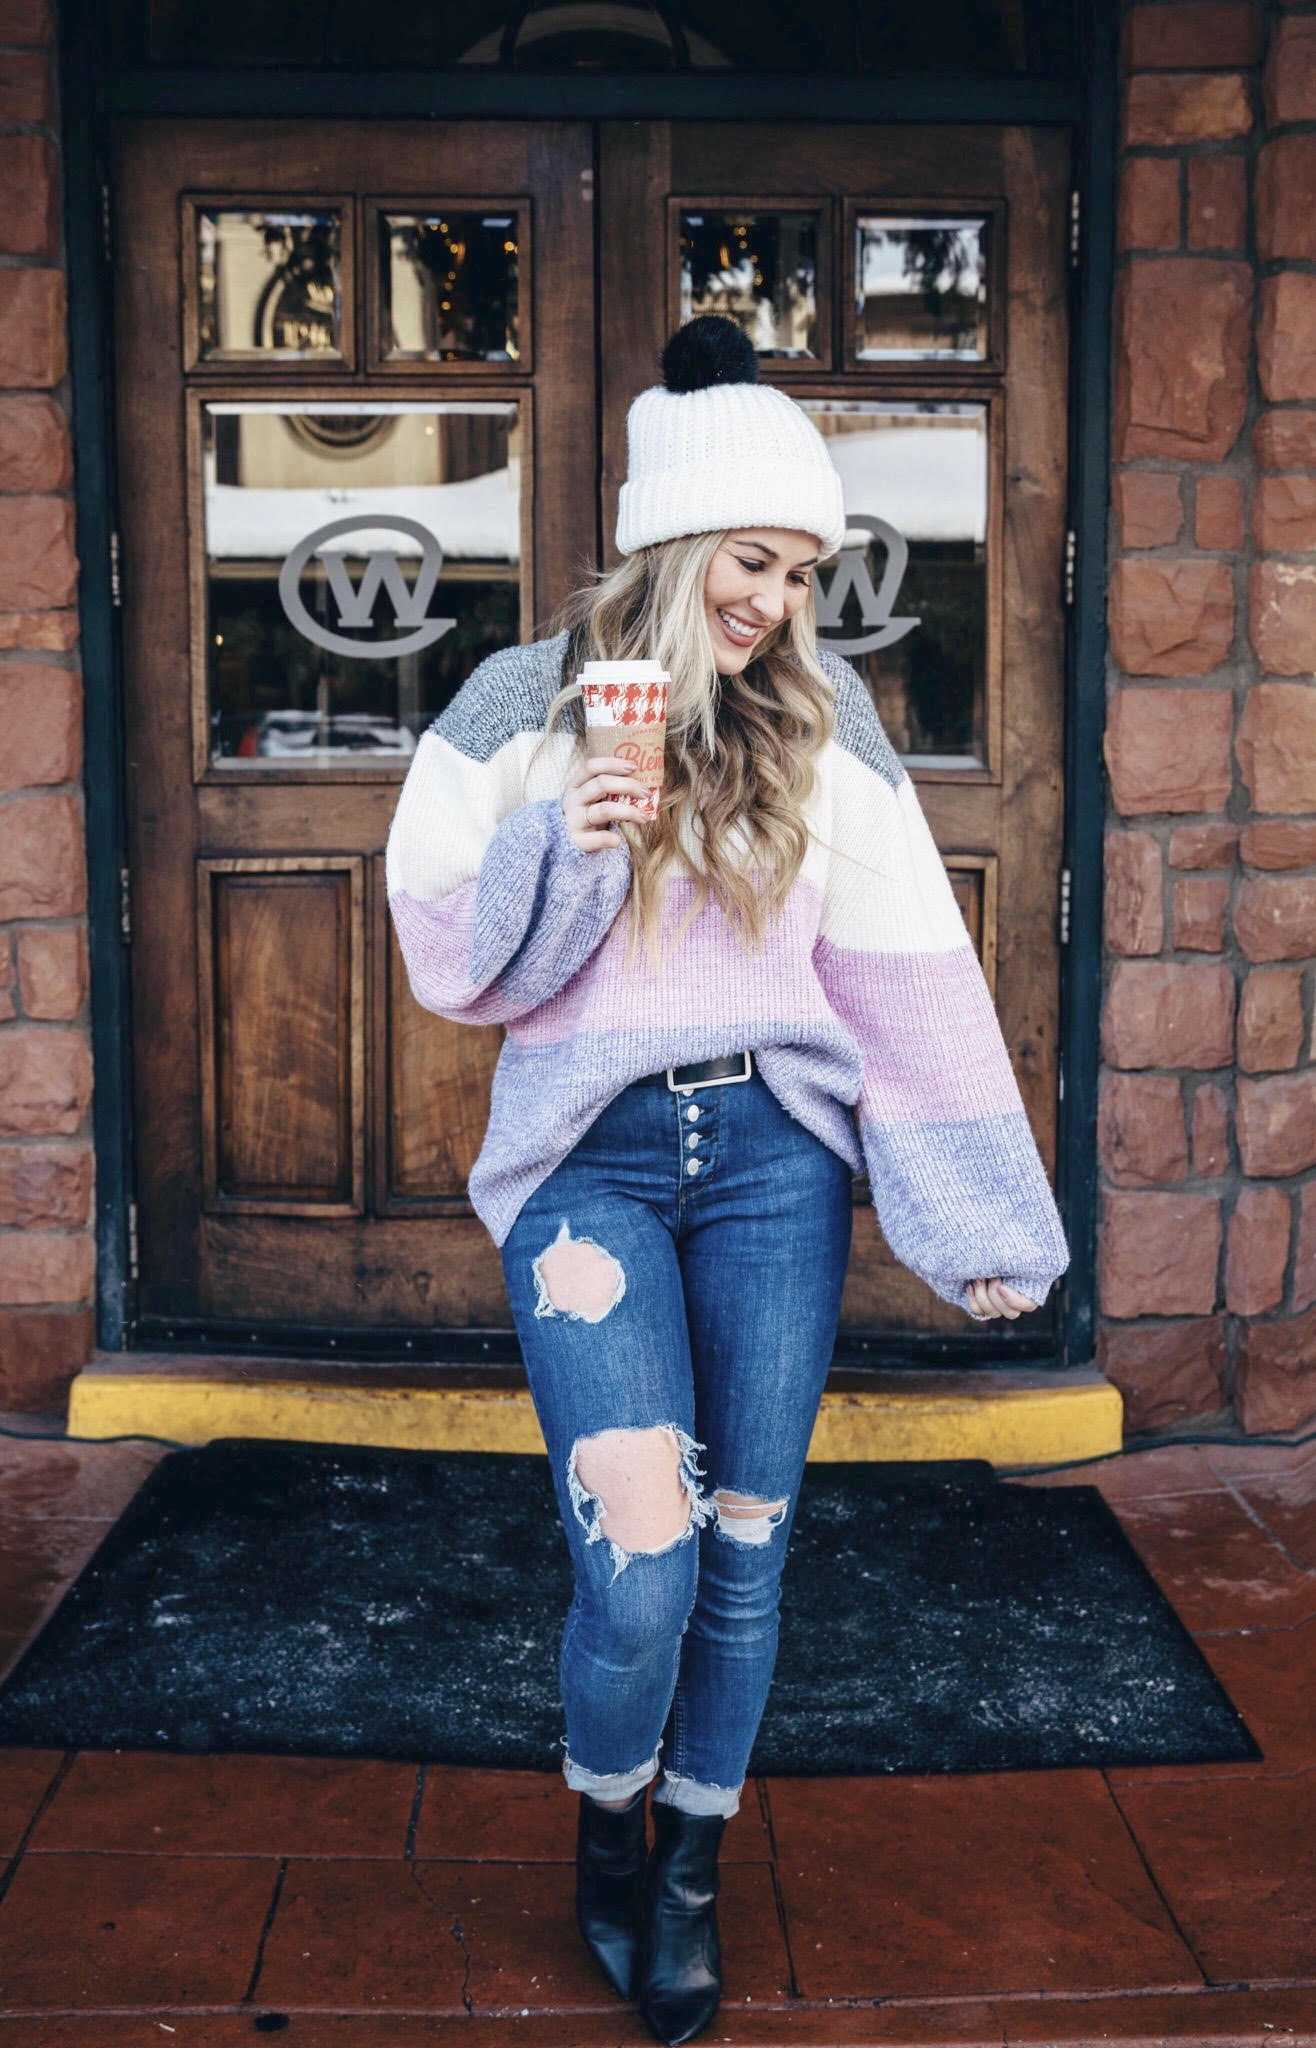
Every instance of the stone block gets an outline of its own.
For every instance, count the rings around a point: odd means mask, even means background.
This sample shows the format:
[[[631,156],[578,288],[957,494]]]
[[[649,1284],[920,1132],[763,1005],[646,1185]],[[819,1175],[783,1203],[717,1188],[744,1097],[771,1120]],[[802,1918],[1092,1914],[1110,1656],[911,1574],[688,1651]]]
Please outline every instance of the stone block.
[[[1307,551],[1316,549],[1316,476],[1266,475],[1258,479],[1252,507],[1253,536],[1259,548],[1272,551]]]
[[[1236,1127],[1242,1171],[1251,1178],[1286,1178],[1316,1165],[1316,1071],[1310,1070],[1260,1079],[1241,1077],[1237,1084]]]
[[[1105,1194],[1099,1242],[1099,1296],[1103,1314],[1120,1321],[1146,1316],[1209,1315],[1215,1307],[1222,1231],[1221,1204],[1214,1196],[1181,1192],[1151,1193],[1120,1190]]]
[[[1316,1182],[1309,1181],[1299,1189],[1297,1237],[1295,1250],[1293,1284],[1293,1308],[1297,1313],[1316,1304]]]
[[[0,123],[50,125],[54,111],[50,60],[41,50],[0,49]]]
[[[1255,684],[1247,694],[1236,740],[1238,762],[1253,808],[1261,812],[1316,812],[1316,692],[1309,684],[1289,683]]]
[[[1257,250],[1261,262],[1292,260],[1307,262],[1316,260],[1316,133],[1288,133],[1268,139],[1258,157],[1254,190]]]
[[[1235,444],[1245,418],[1253,288],[1249,264],[1210,257],[1154,257],[1129,265],[1119,278],[1116,311],[1115,459],[1122,461],[1143,457],[1221,463]],[[1192,334],[1193,348],[1184,348],[1183,336]]]
[[[86,1040],[80,1031],[37,1025],[18,1025],[0,1034],[0,1135],[47,1137],[77,1135],[82,1128],[91,1098],[91,1060]]]
[[[43,47],[53,40],[52,10],[48,0],[0,0],[0,47]]]
[[[23,496],[5,501],[6,545],[0,553],[0,611],[43,610],[73,606],[77,600],[77,562],[74,543],[74,509],[70,499],[51,496]]]
[[[1239,839],[1239,828],[1231,824],[1180,825],[1171,833],[1169,853],[1170,864],[1173,868],[1194,870],[1230,867],[1233,863]]]
[[[1245,1431],[1256,1434],[1284,1433],[1304,1427],[1316,1417],[1316,1309],[1290,1319],[1246,1324],[1240,1333],[1234,1376],[1234,1406]]]
[[[1124,101],[1124,140],[1126,147],[1157,147],[1236,138],[1248,134],[1253,123],[1247,80],[1236,72],[1171,74],[1135,74],[1126,81]]]
[[[1272,967],[1256,969],[1247,975],[1241,991],[1238,1020],[1238,1064],[1248,1075],[1289,1070],[1298,1064],[1304,1038],[1303,975],[1301,969]]]
[[[1172,1076],[1108,1072],[1101,1077],[1098,1122],[1099,1159],[1110,1181],[1118,1187],[1153,1187],[1187,1178],[1188,1152],[1181,1083]]]
[[[1120,547],[1127,549],[1147,549],[1171,544],[1179,538],[1184,523],[1180,479],[1176,474],[1131,470],[1116,474],[1111,485]]]
[[[0,922],[23,919],[80,917],[86,909],[86,867],[81,807],[73,794],[53,793],[27,796],[0,803]]]
[[[1176,882],[1173,895],[1173,945],[1175,949],[1219,954],[1224,948],[1224,928],[1229,896],[1229,884],[1226,880],[1195,878]]]
[[[1203,477],[1198,482],[1195,495],[1195,540],[1198,547],[1205,550],[1234,551],[1241,547],[1243,536],[1243,494],[1241,481],[1231,477]]]
[[[1256,331],[1258,374],[1263,396],[1271,402],[1316,398],[1316,274],[1286,271],[1263,279],[1260,288],[1260,315]]]
[[[1104,885],[1104,925],[1106,944],[1116,954],[1134,956],[1159,954],[1165,938],[1161,856],[1159,845],[1151,834],[1143,831],[1110,831],[1105,835]]]
[[[1213,1083],[1202,1083],[1195,1089],[1190,1116],[1192,1172],[1202,1178],[1216,1178],[1230,1169],[1229,1125],[1229,1103],[1224,1091]]]
[[[1121,172],[1117,216],[1117,244],[1121,250],[1177,251],[1181,241],[1181,173],[1178,158],[1126,157]]]
[[[1117,961],[1111,974],[1102,1021],[1102,1053],[1108,1065],[1119,1069],[1180,1068],[1211,1070],[1231,1065],[1234,1055],[1235,978],[1226,966],[1137,960]]]
[[[1253,447],[1258,465],[1269,470],[1316,468],[1316,411],[1285,410],[1265,412],[1257,418],[1253,431]]]
[[[1177,70],[1213,67],[1250,67],[1260,60],[1262,35],[1259,8],[1229,0],[1180,0],[1178,5],[1134,5],[1125,16],[1125,67],[1129,70]]]
[[[31,134],[0,134],[0,189],[6,196],[0,211],[0,253],[13,256],[36,257],[56,255],[59,245],[58,158],[52,141],[46,136]]]
[[[1123,815],[1220,811],[1225,807],[1232,783],[1230,747],[1234,703],[1228,690],[1125,689],[1116,691],[1110,701],[1104,747],[1114,806]]]
[[[0,614],[0,651],[19,650],[30,652],[69,652],[76,646],[79,636],[79,619],[75,610]]]
[[[82,709],[81,680],[77,673],[40,664],[15,662],[0,664],[0,791],[75,780],[81,771]]]
[[[1178,677],[1204,675],[1218,666],[1228,655],[1233,640],[1234,596],[1231,569],[1225,561],[1155,557],[1118,560],[1110,578],[1108,611],[1113,651],[1120,667],[1133,676]]]
[[[1309,675],[1316,667],[1316,564],[1269,559],[1254,563],[1249,580],[1249,631],[1258,662],[1267,673],[1281,675]]]
[[[87,990],[86,935],[81,927],[29,927],[20,932],[18,946],[19,984],[25,1016],[46,1021],[71,1021],[80,1013]]]
[[[91,1356],[94,1337],[93,1312],[87,1308],[72,1310],[35,1310],[11,1309],[0,1311],[0,1405],[15,1412],[63,1417],[70,1383]]]
[[[1291,1206],[1288,1194],[1278,1188],[1245,1186],[1241,1191],[1229,1224],[1226,1258],[1226,1306],[1231,1313],[1246,1316],[1260,1315],[1277,1306],[1282,1299],[1290,1236]]]
[[[67,365],[65,281],[61,271],[49,268],[0,268],[0,388],[50,388],[62,381]]]
[[[1237,154],[1192,156],[1188,160],[1188,195],[1187,240],[1190,251],[1239,251],[1247,245],[1248,194],[1245,159]]]
[[[1251,823],[1243,828],[1240,843],[1241,858],[1247,865],[1267,870],[1283,870],[1316,864],[1316,821],[1266,819]]]
[[[0,1235],[0,1305],[12,1307],[73,1304],[85,1301],[92,1291],[94,1280],[94,1242],[88,1232],[60,1233],[26,1231]]]
[[[1227,1355],[1222,1322],[1217,1316],[1180,1322],[1110,1325],[1099,1331],[1097,1354],[1099,1367],[1123,1395],[1125,1434],[1161,1428],[1199,1416],[1213,1415],[1227,1405]]]
[[[54,1227],[75,1229],[89,1222],[92,1184],[92,1154],[89,1146],[0,1145],[0,1228]]]
[[[1240,885],[1234,908],[1234,928],[1237,941],[1247,961],[1259,963],[1304,960],[1316,954],[1316,877],[1279,878],[1262,876],[1246,878]]]
[[[71,445],[66,415],[48,396],[33,394],[0,398],[0,491],[29,494],[62,492],[72,481]]]
[[[1316,15],[1287,15],[1276,22],[1271,37],[1263,78],[1263,98],[1267,122],[1271,126],[1316,120]]]

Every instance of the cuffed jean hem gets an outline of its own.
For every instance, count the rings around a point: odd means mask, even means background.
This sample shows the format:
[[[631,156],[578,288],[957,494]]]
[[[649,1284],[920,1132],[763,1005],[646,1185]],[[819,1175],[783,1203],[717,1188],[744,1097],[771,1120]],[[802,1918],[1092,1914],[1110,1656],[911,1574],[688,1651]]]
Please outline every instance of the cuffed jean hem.
[[[654,1797],[654,1804],[666,1804],[693,1816],[730,1818],[739,1811],[741,1786],[733,1788],[702,1783],[665,1771]]]
[[[658,1754],[655,1750],[653,1757],[629,1771],[609,1774],[594,1773],[575,1763],[568,1756],[563,1765],[564,1776],[569,1789],[586,1794],[599,1801],[618,1801],[628,1799],[653,1780],[658,1771]]]

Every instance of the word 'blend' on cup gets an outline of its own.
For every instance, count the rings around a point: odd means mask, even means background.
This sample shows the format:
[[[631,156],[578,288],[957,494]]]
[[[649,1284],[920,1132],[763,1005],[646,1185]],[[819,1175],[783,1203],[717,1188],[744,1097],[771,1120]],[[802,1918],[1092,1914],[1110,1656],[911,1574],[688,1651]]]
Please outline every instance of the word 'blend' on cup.
[[[584,663],[580,677],[589,758],[615,756],[635,764],[635,790],[623,799],[643,818],[657,817],[663,779],[669,677],[658,662],[648,660],[596,661]]]

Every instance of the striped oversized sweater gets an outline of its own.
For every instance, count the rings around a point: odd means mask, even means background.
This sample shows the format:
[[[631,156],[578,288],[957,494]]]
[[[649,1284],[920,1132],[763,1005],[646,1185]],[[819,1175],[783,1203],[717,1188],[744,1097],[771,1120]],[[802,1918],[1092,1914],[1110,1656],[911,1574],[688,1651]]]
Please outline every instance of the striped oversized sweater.
[[[488,1133],[468,1184],[473,1207],[501,1246],[521,1206],[619,1092],[642,1075],[750,1048],[779,1103],[858,1172],[866,1164],[880,1223],[894,1254],[944,1298],[963,1307],[969,1280],[1000,1276],[1039,1303],[1068,1262],[1065,1240],[978,962],[912,785],[885,736],[862,680],[844,659],[821,652],[835,691],[834,732],[821,757],[808,813],[809,854],[762,948],[748,949],[711,901],[678,937],[693,883],[670,876],[662,904],[664,944],[657,968],[642,945],[628,949],[629,849],[578,850],[566,831],[559,799],[574,760],[571,732],[542,737],[547,705],[561,682],[562,636],[486,658],[419,742],[393,822],[387,854],[388,899],[413,991],[420,1004],[451,1019],[508,1027],[494,1078]]]

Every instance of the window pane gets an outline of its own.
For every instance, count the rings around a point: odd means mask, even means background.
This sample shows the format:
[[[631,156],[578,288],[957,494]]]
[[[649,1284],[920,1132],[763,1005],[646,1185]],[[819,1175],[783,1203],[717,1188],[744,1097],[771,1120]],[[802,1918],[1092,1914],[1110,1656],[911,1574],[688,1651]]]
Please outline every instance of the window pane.
[[[350,759],[409,757],[420,734],[483,655],[520,639],[520,432],[516,402],[316,402],[217,402],[204,406],[204,474],[211,758],[234,765],[326,767]]]
[[[821,571],[816,582],[820,636],[850,658],[863,675],[894,747],[912,765],[971,768],[984,762],[987,637],[987,410],[986,405],[805,401],[804,405],[824,435],[843,482],[849,531],[838,565]]]
[[[695,211],[681,213],[681,322],[706,314],[722,314],[736,321],[749,336],[760,354],[781,357],[815,357],[818,351],[817,290],[818,215],[814,213],[742,213]]]
[[[331,358],[342,354],[342,220],[338,208],[305,211],[251,212],[199,208],[197,215],[200,355],[202,359],[302,360]]]
[[[519,354],[518,295],[518,227],[515,213],[441,212],[421,214],[387,213],[380,217],[380,259],[383,302],[381,326],[384,360],[456,360],[515,361]]]
[[[920,358],[984,359],[988,352],[988,221],[984,219],[903,219],[863,215],[856,223],[855,271],[857,324],[856,355],[859,360]]]

